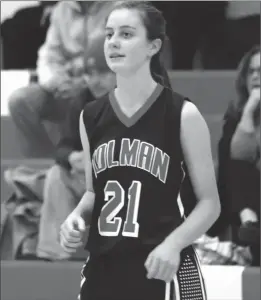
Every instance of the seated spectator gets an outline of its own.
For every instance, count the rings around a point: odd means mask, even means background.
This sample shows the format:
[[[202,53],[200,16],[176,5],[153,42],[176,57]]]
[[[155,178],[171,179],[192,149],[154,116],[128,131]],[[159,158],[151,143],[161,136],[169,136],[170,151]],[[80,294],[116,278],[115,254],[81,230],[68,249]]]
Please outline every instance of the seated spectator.
[[[12,94],[9,100],[9,110],[18,133],[18,144],[22,149],[25,156],[34,157],[53,157],[55,149],[60,137],[60,125],[63,121],[70,105],[70,101],[74,101],[76,99],[89,97],[89,90],[96,98],[106,92],[107,87],[113,80],[113,74],[97,80],[92,80],[92,70],[87,61],[89,57],[89,48],[92,44],[88,39],[88,35],[102,19],[100,18],[101,8],[107,13],[113,2],[106,1],[100,3],[92,1],[62,1],[58,3],[53,12],[45,43],[41,47],[38,54],[37,68],[38,82],[27,87],[16,91]]]
[[[39,229],[39,237],[37,249],[37,258],[47,260],[64,260],[69,259],[72,257],[63,250],[58,241],[59,233],[61,225],[68,215],[75,207],[85,191],[85,184],[83,154],[79,130],[79,121],[80,113],[87,103],[95,100],[93,95],[89,89],[84,97],[74,98],[67,107],[68,113],[62,125],[61,138],[57,146],[53,157],[56,163],[49,170],[45,181],[42,210]],[[115,83],[111,71],[108,69],[103,52],[104,34],[103,20],[105,21],[108,11],[114,2],[97,2],[92,8],[92,13],[88,20],[87,26],[90,31],[88,38],[90,44],[87,63],[92,70],[93,74],[90,80],[92,87],[95,87],[96,95],[102,94],[109,91]],[[102,80],[102,85],[99,84]],[[95,85],[98,81],[98,86]]]
[[[219,153],[219,168],[218,181],[221,201],[226,211],[227,217],[234,230],[232,238],[239,242],[243,242],[239,238],[244,238],[245,234],[239,236],[238,230],[241,225],[241,232],[247,225],[250,235],[254,228],[256,238],[261,233],[258,233],[260,220],[260,49],[258,45],[249,51],[243,58],[239,66],[236,84],[238,99],[230,104],[225,116],[225,121],[223,129],[223,134],[219,144],[218,155]],[[260,264],[259,254],[260,250],[255,250],[259,243],[255,238],[247,242],[251,244],[253,257],[253,264]]]
[[[38,258],[46,260],[64,260],[70,258],[69,254],[62,249],[59,243],[58,238],[61,224],[75,207],[85,191],[85,184],[84,169],[83,154],[79,131],[79,118],[81,110],[90,99],[94,100],[90,93],[89,97],[75,99],[69,107],[70,111],[63,125],[62,135],[63,137],[58,144],[55,156],[55,165],[51,167],[47,173],[44,188],[43,202],[40,222],[38,244],[36,253]]]
[[[5,20],[1,24],[1,33],[3,57],[3,69],[36,69],[37,53],[40,47],[45,42],[46,35],[50,22],[50,16],[53,8],[57,1],[37,1],[40,3],[36,6],[26,7],[19,10],[12,17]]]

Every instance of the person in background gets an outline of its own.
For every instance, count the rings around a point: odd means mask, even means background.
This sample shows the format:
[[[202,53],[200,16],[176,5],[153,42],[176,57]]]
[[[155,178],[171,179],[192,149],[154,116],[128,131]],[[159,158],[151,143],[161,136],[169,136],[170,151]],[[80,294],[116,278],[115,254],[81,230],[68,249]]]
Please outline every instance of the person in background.
[[[88,98],[76,99],[71,103],[69,108],[70,112],[67,117],[62,127],[62,137],[57,146],[56,152],[54,156],[55,164],[48,170],[44,186],[43,202],[41,210],[41,215],[39,227],[38,243],[36,253],[38,259],[54,261],[61,260],[67,260],[71,258],[71,255],[63,250],[58,241],[59,230],[60,226],[67,216],[77,205],[85,190],[85,182],[84,169],[83,154],[79,131],[79,118],[81,110],[90,99],[94,100],[90,94]]]
[[[240,63],[238,69],[238,73],[236,81],[236,89],[238,98],[230,104],[224,118],[223,134],[219,143],[218,153],[219,157],[218,183],[221,202],[225,208],[224,213],[227,219],[234,229],[232,238],[239,242],[246,237],[246,228],[248,231],[248,243],[252,244],[253,264],[260,264],[259,252],[256,248],[259,241],[257,240],[260,220],[260,46],[255,46],[249,52],[245,54]]]
[[[46,40],[38,52],[37,71],[38,82],[16,91],[11,96],[8,103],[10,114],[15,125],[18,134],[17,138],[24,155],[28,157],[53,157],[55,152],[55,148],[61,136],[60,129],[66,115],[69,111],[70,101],[80,98],[85,98],[89,96],[88,90],[96,97],[102,96],[107,90],[107,86],[113,81],[114,75],[110,73],[102,74],[98,77],[96,73],[93,80],[93,61],[90,65],[89,47],[91,43],[89,40],[89,33],[93,32],[94,26],[101,22],[100,15],[101,7],[110,7],[112,4],[108,1],[100,3],[92,1],[60,1],[54,8],[49,29],[48,30]]]
[[[76,207],[85,190],[85,180],[83,154],[79,131],[79,121],[80,113],[86,104],[96,99],[89,89],[84,97],[77,97],[70,102],[67,108],[68,113],[61,127],[61,138],[56,148],[53,156],[55,163],[48,171],[44,188],[44,197],[39,228],[39,238],[37,248],[37,259],[51,260],[52,261],[72,259],[71,254],[63,250],[59,243],[58,239],[60,227],[63,222],[71,211]],[[106,63],[103,50],[103,46],[105,37],[104,32],[104,26],[106,18],[110,10],[115,4],[114,2],[96,2],[92,7],[87,26],[89,34],[88,39],[89,43],[87,63],[92,72],[91,82],[99,83],[102,78],[102,84],[96,88],[96,92],[100,87],[100,92],[107,93],[115,84],[115,76],[108,67]]]

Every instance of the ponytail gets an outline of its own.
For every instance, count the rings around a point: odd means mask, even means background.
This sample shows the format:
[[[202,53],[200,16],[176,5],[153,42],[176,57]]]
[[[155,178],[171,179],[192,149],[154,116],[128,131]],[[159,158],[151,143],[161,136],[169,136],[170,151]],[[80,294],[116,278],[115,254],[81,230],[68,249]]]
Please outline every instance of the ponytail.
[[[166,69],[162,61],[160,56],[160,52],[158,53],[152,57],[151,62],[151,72],[153,79],[164,87],[172,90],[172,89],[169,77]]]

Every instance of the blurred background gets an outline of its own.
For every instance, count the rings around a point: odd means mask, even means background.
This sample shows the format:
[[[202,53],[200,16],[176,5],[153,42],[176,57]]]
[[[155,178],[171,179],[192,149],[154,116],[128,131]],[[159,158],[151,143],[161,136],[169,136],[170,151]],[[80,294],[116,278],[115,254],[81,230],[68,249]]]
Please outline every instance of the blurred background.
[[[80,282],[80,270],[88,254],[83,248],[72,256],[65,255],[57,240],[60,225],[79,200],[84,190],[82,183],[81,152],[78,128],[79,113],[85,104],[104,95],[114,84],[114,77],[108,69],[103,54],[104,33],[103,28],[106,17],[116,1],[1,1],[1,235],[0,239],[1,259],[1,300],[33,300],[76,299]],[[162,12],[167,22],[167,38],[162,55],[162,60],[168,70],[173,89],[194,101],[206,120],[210,130],[212,150],[222,207],[222,214],[214,226],[194,244],[202,263],[209,300],[255,300],[260,298],[260,72],[260,1],[152,1],[154,5]],[[195,196],[189,182],[182,200],[194,203]]]

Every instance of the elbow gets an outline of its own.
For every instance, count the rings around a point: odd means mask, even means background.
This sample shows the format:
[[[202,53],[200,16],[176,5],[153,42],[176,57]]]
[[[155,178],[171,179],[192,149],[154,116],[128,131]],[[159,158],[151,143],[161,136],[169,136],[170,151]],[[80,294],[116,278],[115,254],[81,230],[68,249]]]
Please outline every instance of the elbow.
[[[86,192],[87,193],[93,198],[95,198],[95,193],[93,188],[89,187],[87,187]]]
[[[213,201],[214,204],[212,209],[213,219],[213,225],[216,222],[219,217],[221,213],[221,205],[219,197],[217,197],[215,201]]]
[[[90,187],[87,187],[85,194],[90,200],[91,205],[93,205],[95,198],[95,194],[94,190]]]
[[[246,156],[244,152],[245,151],[241,151],[243,150],[239,148],[237,149],[232,150],[234,151],[230,151],[230,155],[232,160],[240,160],[245,159],[245,155]]]

